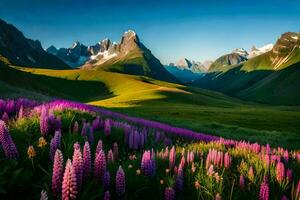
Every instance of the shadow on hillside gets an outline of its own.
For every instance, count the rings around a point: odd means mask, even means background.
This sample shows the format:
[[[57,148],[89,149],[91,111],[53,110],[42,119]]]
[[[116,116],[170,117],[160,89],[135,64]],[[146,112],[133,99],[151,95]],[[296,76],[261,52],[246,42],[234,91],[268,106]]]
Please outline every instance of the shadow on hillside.
[[[15,69],[0,63],[0,79],[10,85],[20,88],[28,90],[37,92],[44,95],[60,98],[76,100],[76,101],[87,102],[107,98],[111,96],[108,89],[105,85],[106,84],[96,81],[71,80],[60,78],[33,74]]]

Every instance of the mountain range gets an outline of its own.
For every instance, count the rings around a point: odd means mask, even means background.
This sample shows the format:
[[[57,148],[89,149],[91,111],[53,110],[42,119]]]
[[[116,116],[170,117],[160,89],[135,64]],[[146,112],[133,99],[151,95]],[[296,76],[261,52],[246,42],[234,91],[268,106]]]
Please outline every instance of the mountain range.
[[[121,42],[113,42],[109,39],[105,39],[92,46],[86,46],[77,41],[69,48],[63,48],[57,49],[53,46],[50,46],[47,50],[47,52],[52,54],[63,60],[65,62],[74,67],[78,67],[85,69],[96,70],[100,68],[111,71],[136,75],[142,75],[169,82],[180,82],[174,76],[165,69],[161,63],[151,52],[148,48],[143,45],[138,36],[134,31],[130,30],[124,33],[120,41]]]
[[[231,54],[239,58],[246,58],[240,60],[236,59],[232,62],[224,62],[222,63],[220,58],[216,60],[209,70],[209,73],[192,83],[195,86],[219,91],[243,99],[257,102],[278,104],[293,105],[299,105],[300,95],[300,33],[288,32],[282,35],[271,49],[257,56],[247,58],[235,52]],[[216,63],[221,63],[224,65],[216,65]],[[225,55],[228,59],[231,56]]]

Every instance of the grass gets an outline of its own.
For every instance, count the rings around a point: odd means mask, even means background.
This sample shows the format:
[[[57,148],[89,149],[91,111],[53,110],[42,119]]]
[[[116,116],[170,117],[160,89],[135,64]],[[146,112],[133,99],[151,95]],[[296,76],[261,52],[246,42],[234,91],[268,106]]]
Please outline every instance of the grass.
[[[292,148],[299,148],[300,132],[299,134],[300,126],[299,122],[300,116],[300,107],[286,106],[273,106],[246,102],[215,92],[154,80],[146,77],[122,74],[100,70],[53,70],[22,68],[15,68],[21,73],[28,75],[33,76],[35,81],[39,77],[47,81],[42,82],[42,86],[48,83],[48,87],[40,91],[51,91],[49,95],[54,95],[57,89],[56,95],[69,99],[73,99],[94,105],[101,106],[117,111],[131,115],[164,122],[174,125],[191,129],[228,138],[249,140]],[[27,89],[23,84],[18,86]],[[36,91],[40,92],[39,87]],[[57,84],[52,83],[58,81]]]

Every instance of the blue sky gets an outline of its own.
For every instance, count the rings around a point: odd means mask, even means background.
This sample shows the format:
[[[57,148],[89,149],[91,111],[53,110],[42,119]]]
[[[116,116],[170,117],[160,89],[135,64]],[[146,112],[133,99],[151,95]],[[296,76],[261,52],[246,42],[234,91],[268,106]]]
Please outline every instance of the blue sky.
[[[83,1],[75,0],[0,0],[0,17],[20,29],[27,37],[40,40],[45,49],[52,44],[58,47],[68,47],[75,41],[79,41],[87,45],[93,44],[107,37],[115,41],[119,41],[123,32],[129,29],[135,30],[144,44],[164,63],[172,62],[182,57],[200,61],[208,59],[214,59],[236,48],[242,47],[248,50],[253,45],[260,46],[270,43],[274,43],[281,34],[288,31],[300,31],[300,0],[253,0],[249,1],[227,0],[207,0],[203,1],[185,0],[176,0],[168,1],[158,0],[154,1],[132,0],[109,0],[105,1],[99,0],[87,0]]]

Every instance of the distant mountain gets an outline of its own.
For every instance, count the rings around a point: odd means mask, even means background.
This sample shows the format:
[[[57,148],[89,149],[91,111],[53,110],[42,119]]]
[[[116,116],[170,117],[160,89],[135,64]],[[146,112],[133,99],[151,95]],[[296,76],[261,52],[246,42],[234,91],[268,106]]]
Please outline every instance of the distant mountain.
[[[194,82],[192,84],[203,88],[216,90],[237,97],[247,100],[273,104],[294,105],[300,105],[300,44],[299,33],[293,33],[289,32],[283,34],[270,51],[269,49],[272,45],[267,46],[259,51],[266,51],[265,53],[251,58],[247,61],[242,62],[235,65],[226,66],[227,70],[221,71],[212,71]]]
[[[0,55],[1,55],[9,60],[11,64],[16,65],[30,67],[48,68],[55,69],[67,69],[70,67],[58,58],[48,53],[42,48],[41,43],[37,40],[33,40],[25,38],[25,37],[17,28],[10,24],[8,24],[4,21],[0,19]]]
[[[212,61],[208,61],[208,60],[203,62],[203,63],[195,61],[192,61],[186,58],[181,58],[175,63],[177,64],[171,63],[169,65],[177,68],[181,70],[186,70],[190,71],[194,73],[203,73],[207,72],[208,69],[212,63]]]
[[[204,73],[195,73],[190,70],[186,69],[182,69],[175,66],[175,65],[169,64],[171,65],[166,65],[165,68],[178,79],[183,83],[190,83],[194,81],[203,76],[204,76]]]
[[[248,59],[253,58],[260,55],[270,51],[272,50],[274,45],[272,44],[268,44],[259,48],[256,48],[254,45],[248,53],[247,59],[248,57]]]
[[[244,56],[239,53],[235,52],[232,53],[228,54],[227,54],[220,57],[212,63],[209,69],[208,68],[208,72],[224,72],[230,69],[236,65],[248,60],[247,57]]]

